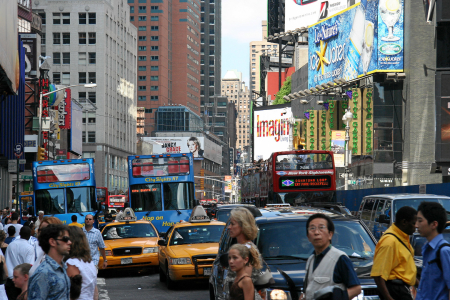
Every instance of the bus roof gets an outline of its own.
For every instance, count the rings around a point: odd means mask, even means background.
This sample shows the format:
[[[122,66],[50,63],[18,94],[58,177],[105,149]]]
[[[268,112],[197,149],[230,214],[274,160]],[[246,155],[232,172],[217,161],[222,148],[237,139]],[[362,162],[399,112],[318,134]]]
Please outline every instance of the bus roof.
[[[58,160],[38,161],[34,161],[33,163],[33,167],[35,167],[39,165],[48,165],[67,164],[87,163],[93,164],[94,163],[94,159],[92,158],[85,158],[81,159],[70,159]]]

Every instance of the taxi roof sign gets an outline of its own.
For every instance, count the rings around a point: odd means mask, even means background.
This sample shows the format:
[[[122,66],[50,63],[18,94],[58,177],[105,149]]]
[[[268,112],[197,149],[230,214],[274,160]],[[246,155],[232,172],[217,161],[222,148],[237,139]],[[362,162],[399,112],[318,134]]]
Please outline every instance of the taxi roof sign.
[[[120,218],[118,221],[120,222],[124,222],[137,221],[137,217],[135,215],[134,211],[130,208],[128,207],[127,209],[126,207]]]
[[[205,222],[209,222],[211,221],[209,217],[208,217],[204,208],[202,208],[204,207],[200,205],[195,207],[194,208],[189,219],[189,222],[194,223]]]

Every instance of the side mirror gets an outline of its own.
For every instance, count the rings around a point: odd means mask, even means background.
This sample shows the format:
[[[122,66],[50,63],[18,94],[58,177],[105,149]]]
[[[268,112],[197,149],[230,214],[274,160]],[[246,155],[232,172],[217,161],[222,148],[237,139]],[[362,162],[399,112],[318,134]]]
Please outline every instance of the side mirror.
[[[160,239],[159,241],[158,239],[158,246],[166,246],[167,244],[168,243],[164,240]]]
[[[381,223],[386,224],[390,224],[390,218],[388,218],[385,214],[381,214],[378,219],[378,222]]]

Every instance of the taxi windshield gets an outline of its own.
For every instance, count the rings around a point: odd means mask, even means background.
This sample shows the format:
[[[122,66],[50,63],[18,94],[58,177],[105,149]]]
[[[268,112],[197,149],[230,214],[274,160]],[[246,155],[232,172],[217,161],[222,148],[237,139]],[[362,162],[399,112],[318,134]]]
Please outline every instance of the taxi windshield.
[[[224,225],[208,225],[206,226],[193,226],[176,228],[173,233],[170,241],[170,245],[196,244],[203,243],[218,243],[220,239],[222,232],[224,228]]]
[[[290,258],[306,260],[313,253],[314,249],[307,236],[306,229],[306,221],[297,221],[277,223],[259,224],[260,230],[257,245],[265,260]],[[345,252],[352,260],[356,259],[358,261],[362,260],[373,259],[375,248],[375,244],[366,231],[359,222],[333,220],[335,227],[335,232],[332,239],[332,245],[338,249]],[[286,233],[295,238],[290,239],[286,239]],[[353,263],[357,266],[357,261]]]
[[[156,232],[150,224],[130,223],[128,224],[124,224],[109,226],[105,227],[102,233],[104,240],[119,239],[134,238],[144,238],[157,237]]]

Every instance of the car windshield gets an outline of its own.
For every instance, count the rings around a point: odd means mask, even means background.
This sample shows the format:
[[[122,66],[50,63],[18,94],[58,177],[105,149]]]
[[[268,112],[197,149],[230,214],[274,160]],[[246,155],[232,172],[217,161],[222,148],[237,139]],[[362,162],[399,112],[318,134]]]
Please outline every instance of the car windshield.
[[[450,199],[430,198],[421,198],[417,199],[405,199],[392,201],[394,202],[394,220],[392,221],[395,221],[395,215],[400,208],[407,205],[412,207],[417,210],[421,202],[425,201],[430,202],[437,202],[441,204],[445,209],[447,213],[447,220],[449,220],[450,222]],[[390,212],[387,211],[385,215],[390,216]]]
[[[117,225],[109,226],[105,227],[102,233],[104,240],[119,239],[136,238],[143,238],[158,237],[153,227],[149,224],[130,223],[128,224]]]
[[[260,229],[257,241],[257,245],[262,255],[266,260],[277,259],[282,259],[286,257],[307,260],[314,250],[312,245],[309,241],[306,232],[306,220],[304,221],[281,222],[261,224],[259,226]],[[334,220],[335,230],[332,240],[332,245],[338,249],[345,252],[348,256],[357,260],[372,259],[375,249],[375,244],[366,231],[359,222],[352,221]],[[287,235],[293,238],[286,238]]]
[[[224,225],[210,225],[208,226],[193,226],[176,228],[173,233],[170,241],[170,245],[196,244],[203,243],[218,243],[220,239],[222,232],[224,228]]]

